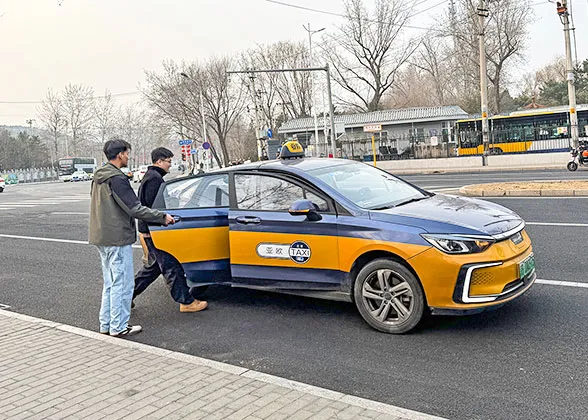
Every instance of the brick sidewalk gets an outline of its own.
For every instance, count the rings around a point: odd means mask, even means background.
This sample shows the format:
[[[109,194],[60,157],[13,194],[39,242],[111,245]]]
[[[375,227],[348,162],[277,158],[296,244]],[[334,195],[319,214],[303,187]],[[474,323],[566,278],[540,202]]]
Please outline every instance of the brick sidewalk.
[[[107,336],[73,327],[29,317],[5,310],[0,310],[0,419],[50,419],[82,419],[86,420],[109,419],[167,419],[379,419],[397,419],[431,420],[440,418],[280,378],[239,367]]]

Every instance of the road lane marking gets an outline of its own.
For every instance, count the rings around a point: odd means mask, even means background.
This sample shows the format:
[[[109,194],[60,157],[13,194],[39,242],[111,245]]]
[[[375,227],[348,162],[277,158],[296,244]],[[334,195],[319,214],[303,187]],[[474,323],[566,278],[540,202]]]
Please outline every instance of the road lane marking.
[[[537,279],[536,282],[537,283],[541,284],[558,286],[569,287],[584,288],[588,288],[588,283],[575,282],[565,281],[549,280],[541,279]]]
[[[88,215],[91,213],[87,212],[51,212],[51,214],[62,215]]]
[[[6,304],[1,304],[0,302],[0,310],[5,310],[11,308],[11,306]]]
[[[526,225],[541,226],[553,226],[574,227],[588,227],[588,224],[584,223],[559,223],[555,222],[551,223],[547,222],[525,222]]]
[[[18,239],[31,240],[39,241],[54,242],[85,245],[89,245],[88,241],[71,240],[41,237],[24,236],[18,235],[0,234],[0,238]],[[141,245],[135,244],[131,246],[134,248],[141,249]]]

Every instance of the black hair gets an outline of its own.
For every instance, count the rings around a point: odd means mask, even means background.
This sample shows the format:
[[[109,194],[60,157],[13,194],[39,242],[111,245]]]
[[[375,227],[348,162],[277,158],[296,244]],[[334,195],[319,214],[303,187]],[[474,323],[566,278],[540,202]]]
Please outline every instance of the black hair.
[[[108,161],[115,159],[119,153],[124,152],[131,149],[131,145],[127,141],[120,139],[113,139],[106,142],[104,146],[103,151]]]
[[[155,149],[151,152],[151,158],[153,163],[156,163],[158,160],[171,158],[175,155],[173,155],[172,151],[164,147],[160,147]]]

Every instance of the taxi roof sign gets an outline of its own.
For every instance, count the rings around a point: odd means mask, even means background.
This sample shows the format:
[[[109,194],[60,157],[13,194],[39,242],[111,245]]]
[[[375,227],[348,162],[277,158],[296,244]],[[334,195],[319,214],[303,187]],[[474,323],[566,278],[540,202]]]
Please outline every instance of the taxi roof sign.
[[[292,140],[294,141],[289,141],[283,144],[280,153],[279,158],[282,159],[301,158],[305,157],[304,149],[303,148],[298,141]]]

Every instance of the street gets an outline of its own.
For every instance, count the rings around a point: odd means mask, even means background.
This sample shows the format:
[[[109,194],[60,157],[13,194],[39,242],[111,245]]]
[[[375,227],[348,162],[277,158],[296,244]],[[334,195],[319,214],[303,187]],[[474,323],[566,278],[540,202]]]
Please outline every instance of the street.
[[[499,310],[469,317],[429,317],[414,333],[396,336],[380,333],[367,326],[352,304],[226,287],[211,287],[205,294],[210,309],[196,314],[181,314],[162,281],[158,281],[137,300],[131,319],[146,331],[132,340],[163,348],[221,361],[302,382],[451,419],[582,419],[588,411],[585,390],[588,386],[588,365],[585,361],[588,335],[584,320],[588,319],[588,277],[585,273],[584,249],[588,228],[586,217],[588,198],[499,198],[491,200],[514,210],[527,221],[527,231],[533,241],[539,281],[526,295]],[[16,312],[96,331],[102,283],[99,255],[95,248],[86,244],[90,182],[11,185],[0,196],[0,304]],[[586,170],[572,174],[563,170],[498,173],[462,173],[401,176],[408,181],[434,192],[456,193],[462,185],[489,182],[558,179],[588,179]],[[135,268],[141,264],[141,250],[135,249]],[[564,285],[547,284],[546,280],[569,282]]]

